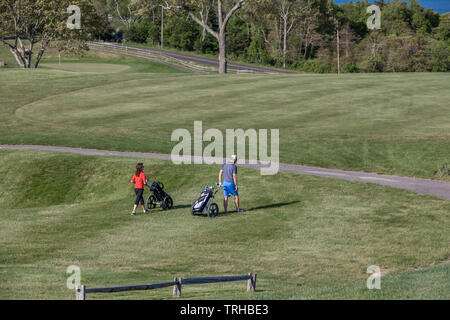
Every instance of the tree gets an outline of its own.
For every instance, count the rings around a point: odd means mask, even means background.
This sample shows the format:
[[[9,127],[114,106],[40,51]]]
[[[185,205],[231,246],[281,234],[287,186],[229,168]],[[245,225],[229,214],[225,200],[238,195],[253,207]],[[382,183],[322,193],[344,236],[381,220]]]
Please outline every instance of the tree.
[[[286,62],[287,46],[288,38],[296,22],[298,21],[299,3],[297,0],[276,0],[279,11],[279,14],[282,21],[283,43],[282,50],[282,54],[283,68],[286,68]]]
[[[163,2],[159,4],[159,6],[161,9],[161,41],[160,39],[161,48],[165,47],[164,46],[164,10],[170,10],[180,8],[180,6],[172,5],[170,5],[168,1],[163,1]]]
[[[109,0],[109,4],[112,13],[114,13],[121,23],[128,29],[139,19],[137,15],[138,11],[136,4],[136,0]]]
[[[145,43],[147,40],[149,36],[150,24],[146,21],[139,21],[141,22],[136,22],[128,28],[125,32],[125,36],[128,41],[130,41],[138,43]]]
[[[411,29],[411,10],[407,6],[405,2],[397,1],[389,5],[384,7],[382,14],[382,28],[388,33],[392,33],[397,35],[401,35],[405,33],[409,33]]]
[[[212,0],[206,0],[208,1],[203,1],[200,3],[201,7],[200,8],[199,13],[201,20],[205,25],[208,24],[210,12],[211,12],[212,7],[214,4]],[[202,42],[204,42],[206,40],[207,30],[203,25],[202,30]]]
[[[449,42],[450,36],[450,13],[443,14],[445,15],[440,16],[440,21],[438,26],[435,30],[437,38],[443,41],[445,41]]]
[[[335,5],[333,0],[329,0],[328,5],[327,12],[333,27],[334,31],[336,35],[336,44],[337,50],[336,48],[337,62],[337,70],[339,75],[340,73],[340,31],[341,25],[339,8]]]
[[[265,49],[265,43],[263,38],[261,34],[256,34],[252,39],[247,52],[247,56],[250,62],[263,64],[267,63],[270,59]]]
[[[301,46],[303,51],[303,59],[306,60],[310,51],[310,48],[314,45],[319,45],[322,41],[323,37],[318,31],[320,24],[320,8],[318,5],[317,1],[311,0],[305,0],[302,2],[300,16],[299,18],[300,22],[296,32],[301,42]]]
[[[350,53],[351,47],[353,47],[355,43],[359,40],[359,36],[353,31],[349,23],[347,23],[349,22],[345,23],[340,32],[341,36],[341,42],[345,47],[345,57],[348,58],[350,57]]]
[[[237,15],[231,18],[227,29],[227,52],[235,56],[242,56],[242,57],[246,56],[247,51],[250,45],[251,41],[249,26],[242,18]]]
[[[84,41],[90,38],[100,23],[96,14],[95,9],[88,0],[79,0],[78,5],[82,12],[81,19],[81,29],[72,29],[68,28],[67,23],[69,16],[68,11],[71,1],[67,0],[0,0],[0,41],[13,55],[18,64],[23,68],[38,68],[41,59],[52,41],[57,41],[58,49],[62,51],[77,51],[86,49]],[[33,62],[34,50],[38,44],[41,45]],[[14,40],[7,40],[11,38]]]
[[[214,0],[217,8],[217,20],[216,22],[218,30],[216,31],[211,27],[209,25],[204,19],[202,20],[200,13],[205,6],[211,1],[208,0],[177,0],[182,9],[187,11],[190,17],[216,39],[219,45],[219,73],[223,74],[227,73],[227,57],[226,32],[228,24],[231,18],[244,4],[246,0]],[[227,13],[225,10],[229,8]],[[200,18],[197,16],[200,15]]]

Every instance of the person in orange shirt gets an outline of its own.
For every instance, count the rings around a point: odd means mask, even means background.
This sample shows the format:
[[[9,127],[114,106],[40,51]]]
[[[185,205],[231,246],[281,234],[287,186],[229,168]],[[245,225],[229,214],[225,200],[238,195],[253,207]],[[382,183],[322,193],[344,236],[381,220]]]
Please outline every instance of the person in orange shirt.
[[[136,199],[132,213],[133,217],[134,215],[135,217],[136,213],[137,206],[141,203],[143,210],[144,213],[147,213],[148,211],[145,207],[144,198],[143,200],[144,186],[146,185],[147,181],[146,174],[145,176],[144,170],[143,172],[144,167],[143,163],[138,163],[136,166],[136,170],[134,175],[131,181],[135,186]]]

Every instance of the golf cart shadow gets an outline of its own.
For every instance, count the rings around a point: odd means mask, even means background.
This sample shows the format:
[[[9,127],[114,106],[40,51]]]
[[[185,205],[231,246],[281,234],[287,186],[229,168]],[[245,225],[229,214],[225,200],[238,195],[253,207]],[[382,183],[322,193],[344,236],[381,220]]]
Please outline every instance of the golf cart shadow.
[[[179,209],[186,209],[191,207],[191,205],[189,204],[185,204],[187,205],[178,205],[173,207],[174,210]]]

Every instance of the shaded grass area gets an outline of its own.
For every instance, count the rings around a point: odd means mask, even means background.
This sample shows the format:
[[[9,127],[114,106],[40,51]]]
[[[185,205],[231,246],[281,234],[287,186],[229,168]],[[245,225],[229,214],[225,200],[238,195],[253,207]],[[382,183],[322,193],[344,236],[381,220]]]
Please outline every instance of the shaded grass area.
[[[62,53],[60,58],[59,53],[55,48],[49,48],[41,60],[38,70],[47,69],[74,71],[70,68],[66,68],[67,65],[76,63],[79,64],[79,68],[83,68],[83,64],[85,64],[84,69],[89,69],[89,66],[98,65],[90,70],[82,70],[85,72],[96,72],[103,73],[108,65],[116,65],[123,68],[122,72],[131,73],[187,73],[183,71],[166,65],[143,60],[130,57],[122,56],[101,52],[91,50],[87,51],[81,56]],[[0,59],[7,63],[6,69],[20,69],[12,54],[10,52],[4,45],[0,45]],[[103,68],[97,64],[106,64]],[[60,61],[62,65],[57,65]]]
[[[448,114],[449,110],[449,75],[444,73],[343,75],[339,78],[333,75],[215,75],[165,74],[167,67],[127,58],[106,57],[85,57],[80,62],[115,64],[129,68],[106,74],[101,67],[95,72],[64,72],[60,70],[45,69],[28,72],[21,70],[3,70],[0,79],[0,144],[40,144],[131,151],[170,153],[176,142],[170,141],[174,129],[187,128],[192,134],[194,121],[203,121],[203,129],[216,128],[225,133],[226,129],[280,129],[280,154],[281,162],[388,174],[434,178],[437,171],[444,163],[450,162],[448,151],[450,147]],[[56,58],[46,59],[47,66],[55,68]],[[68,59],[69,65],[77,61]]]
[[[370,184],[353,183],[331,179],[283,174],[272,177],[262,177],[257,170],[239,169],[242,206],[248,211],[242,214],[221,215],[216,219],[193,217],[189,211],[190,204],[198,197],[203,185],[214,183],[219,168],[215,166],[175,166],[165,161],[145,160],[146,170],[151,179],[163,181],[168,192],[174,199],[176,209],[169,212],[156,210],[147,215],[129,216],[134,200],[132,186],[129,182],[137,159],[93,157],[33,151],[0,151],[0,298],[5,299],[74,299],[74,293],[66,288],[66,267],[78,264],[82,273],[82,283],[88,287],[139,284],[172,280],[175,276],[184,277],[245,274],[251,272],[258,274],[257,292],[248,295],[245,282],[187,287],[182,291],[185,299],[226,299],[375,298],[449,298],[449,286],[442,282],[449,265],[406,273],[449,258],[449,201]],[[170,299],[170,288],[145,292],[133,292],[108,295],[93,294],[87,298],[100,299]],[[387,274],[382,283],[383,291],[376,293],[364,291],[367,267],[376,264]],[[413,292],[416,285],[423,289]],[[216,200],[221,205],[222,195]]]
[[[84,64],[111,64],[126,67],[125,73],[165,73],[169,74],[176,73],[182,74],[188,72],[166,65],[146,60],[143,60],[131,57],[117,55],[94,51],[89,51],[85,56],[81,57],[72,56],[62,57],[62,66],[57,66],[54,64],[59,63],[59,58],[55,55],[48,55],[43,61],[42,67],[46,69],[46,64],[52,63],[53,64],[50,69],[64,69],[64,65],[77,63],[81,65]],[[94,69],[93,72],[98,71]]]

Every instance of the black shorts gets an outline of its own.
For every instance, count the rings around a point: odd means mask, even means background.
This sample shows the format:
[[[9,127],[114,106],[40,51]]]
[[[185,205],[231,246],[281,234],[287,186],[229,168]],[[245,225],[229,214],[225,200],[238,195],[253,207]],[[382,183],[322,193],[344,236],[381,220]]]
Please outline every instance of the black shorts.
[[[145,203],[143,197],[144,189],[135,189],[136,197],[135,205],[139,205],[140,202],[142,204],[140,205],[145,205]]]

